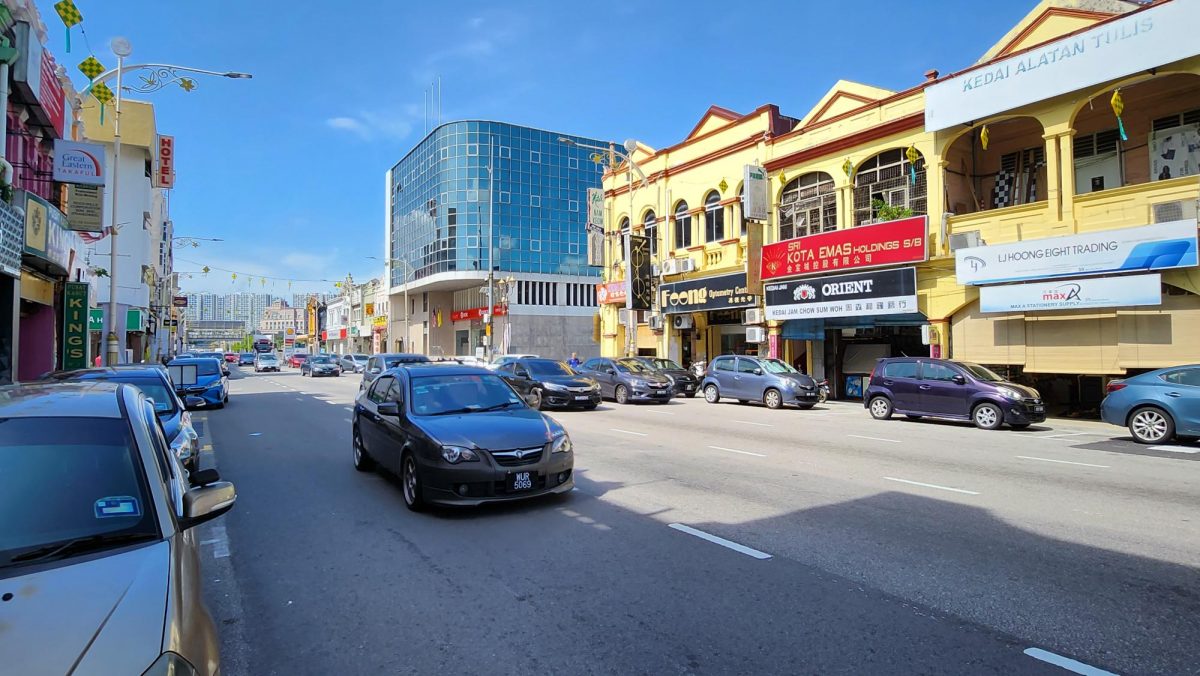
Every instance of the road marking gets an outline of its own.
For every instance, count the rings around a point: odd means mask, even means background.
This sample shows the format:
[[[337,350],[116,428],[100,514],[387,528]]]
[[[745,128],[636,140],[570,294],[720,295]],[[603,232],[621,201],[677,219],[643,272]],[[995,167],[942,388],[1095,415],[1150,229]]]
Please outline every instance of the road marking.
[[[1031,456],[1014,456],[1021,459],[1042,461],[1046,462],[1090,467],[1099,468],[1108,468],[1111,466],[1078,462],[1043,458]]]
[[[608,428],[612,431],[619,432],[631,435],[641,436],[643,437],[648,436],[648,434],[639,432],[631,431],[626,430],[617,428]]]
[[[350,423],[352,422],[350,418],[343,418],[344,422]]]
[[[1048,435],[1033,437],[1039,439],[1053,439],[1077,436],[1108,436],[1101,433],[1075,432],[1077,433],[1065,433]]]
[[[296,397],[295,399],[298,401],[304,401],[304,398],[302,397]]]
[[[735,449],[717,446],[710,445],[708,448],[722,451],[753,456],[760,457],[768,457],[763,454],[756,453]]]
[[[213,545],[213,554],[214,558],[225,558],[230,555],[228,539],[224,524],[217,524],[212,527],[211,532],[214,536],[212,539],[201,541],[202,545],[209,544]]]
[[[1029,648],[1022,652],[1026,655],[1072,672],[1086,676],[1116,676],[1111,672],[1100,669],[1069,658],[1064,657],[1039,648]]]
[[[959,493],[973,495],[979,495],[978,492],[955,488],[926,483],[919,482],[891,477],[882,477],[886,480],[888,480],[913,485],[931,488]]]
[[[772,558],[770,554],[748,547],[690,527],[679,523],[672,523],[667,525],[673,529],[692,535],[757,559],[763,560]]]
[[[775,425],[765,423],[753,422],[749,421],[735,420],[734,422],[745,424],[759,426],[772,427]]]
[[[1152,450],[1188,454],[1193,454],[1200,453],[1200,448],[1192,448],[1164,445],[1158,445],[1154,446],[1149,446],[1148,449]]]
[[[342,407],[347,411],[351,411],[354,409],[351,407]]]
[[[894,440],[883,438],[850,434],[847,435],[847,437],[885,442],[894,443],[903,443],[899,440]]]
[[[646,408],[647,412],[650,412],[659,414],[670,415],[674,415],[673,412],[657,410],[658,409]]]
[[[254,432],[256,433],[251,433],[248,435],[254,437],[261,436],[262,436],[263,433],[259,432]]]

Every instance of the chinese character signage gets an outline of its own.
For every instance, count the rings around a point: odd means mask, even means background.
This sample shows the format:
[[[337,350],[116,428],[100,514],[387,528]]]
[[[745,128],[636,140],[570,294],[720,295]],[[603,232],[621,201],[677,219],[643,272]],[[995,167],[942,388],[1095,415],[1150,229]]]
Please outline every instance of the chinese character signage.
[[[770,320],[782,320],[914,313],[918,311],[915,268],[907,268],[873,271],[825,277],[820,277],[766,284],[764,288],[766,317]]]
[[[885,266],[926,261],[928,253],[926,216],[917,216],[874,225],[863,226],[821,233],[770,244],[763,247],[761,270],[763,280]]]
[[[588,212],[588,218],[587,225],[602,229],[604,224],[604,201],[603,190],[599,188],[590,188],[587,190]]]
[[[662,284],[659,288],[659,306],[665,314],[697,312],[747,307],[751,307],[757,304],[757,296],[748,288],[745,272],[726,275]]]
[[[596,285],[596,297],[598,304],[616,304],[624,306],[627,295],[626,291],[627,287],[624,281],[616,281],[618,282],[600,283]]]

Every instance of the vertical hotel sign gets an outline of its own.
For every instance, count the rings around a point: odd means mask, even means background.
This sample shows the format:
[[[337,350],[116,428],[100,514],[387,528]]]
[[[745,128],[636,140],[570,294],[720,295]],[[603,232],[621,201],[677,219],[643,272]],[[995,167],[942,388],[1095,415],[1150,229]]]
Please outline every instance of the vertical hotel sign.
[[[161,188],[173,188],[175,183],[174,152],[174,136],[156,135],[156,149],[154,163],[154,187]]]
[[[88,283],[68,282],[64,284],[62,312],[62,369],[67,370],[84,368],[88,367],[89,293]]]

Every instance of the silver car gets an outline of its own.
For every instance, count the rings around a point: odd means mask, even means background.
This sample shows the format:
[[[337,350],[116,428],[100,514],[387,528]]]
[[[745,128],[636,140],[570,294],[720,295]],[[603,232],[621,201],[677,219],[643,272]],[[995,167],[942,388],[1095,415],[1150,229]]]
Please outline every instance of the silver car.
[[[227,512],[236,500],[235,488],[210,469],[187,474],[167,446],[151,401],[135,385],[85,380],[78,382],[0,387],[0,515],[0,653],[5,674],[215,674],[220,672],[218,636],[202,600],[198,525]]]

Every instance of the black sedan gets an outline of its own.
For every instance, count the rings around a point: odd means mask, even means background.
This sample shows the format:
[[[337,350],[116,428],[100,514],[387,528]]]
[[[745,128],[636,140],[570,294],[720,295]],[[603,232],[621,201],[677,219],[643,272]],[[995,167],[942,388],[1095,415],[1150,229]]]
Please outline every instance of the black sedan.
[[[243,352],[238,355],[238,360],[237,362],[238,366],[251,366],[255,363],[256,353],[250,352]]]
[[[694,398],[699,390],[699,379],[689,370],[684,368],[673,360],[659,357],[634,357],[634,359],[670,378],[674,385],[674,393],[683,395],[689,398]]]
[[[318,354],[303,361],[300,366],[300,372],[301,376],[308,375],[312,377],[325,376],[336,376],[340,377],[342,370],[339,362],[330,355],[322,354]]]
[[[573,446],[564,427],[528,405],[499,375],[478,367],[410,365],[384,371],[356,400],[352,423],[354,467],[361,471],[371,471],[377,464],[400,476],[405,506],[415,511],[430,503],[449,505],[472,505],[569,492],[573,487]]]
[[[596,409],[601,400],[600,386],[593,378],[577,373],[564,362],[549,359],[529,357],[507,362],[494,370],[535,408],[560,407],[581,407],[588,410]]]

